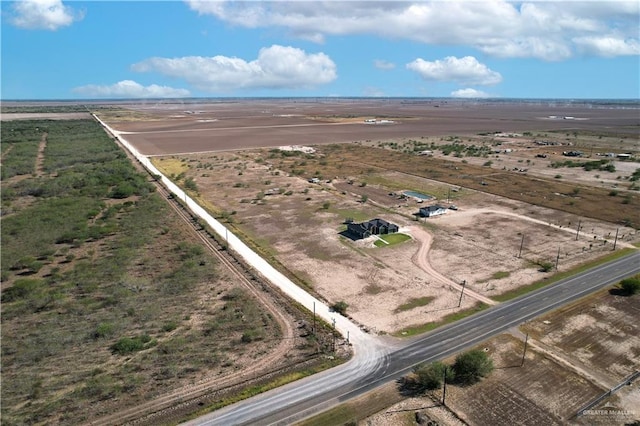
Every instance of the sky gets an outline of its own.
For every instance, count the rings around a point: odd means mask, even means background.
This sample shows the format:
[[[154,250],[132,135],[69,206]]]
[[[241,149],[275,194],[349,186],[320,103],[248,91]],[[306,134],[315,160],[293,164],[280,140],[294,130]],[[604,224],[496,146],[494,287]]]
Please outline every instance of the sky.
[[[123,1],[1,0],[1,100],[223,97],[404,97],[640,99],[640,1],[506,1],[502,0],[424,1],[218,1]]]

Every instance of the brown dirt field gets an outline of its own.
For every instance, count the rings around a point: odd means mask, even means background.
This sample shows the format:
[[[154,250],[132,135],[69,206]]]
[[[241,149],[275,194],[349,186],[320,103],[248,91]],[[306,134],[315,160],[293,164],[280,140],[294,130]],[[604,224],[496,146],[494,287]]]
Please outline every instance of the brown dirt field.
[[[582,105],[481,103],[445,101],[411,102],[400,100],[320,101],[292,100],[247,101],[195,104],[163,104],[127,105],[128,110],[147,116],[144,120],[129,121],[110,113],[100,113],[103,119],[119,131],[134,132],[127,137],[145,155],[162,155],[185,152],[204,152],[298,144],[318,144],[454,134],[501,131],[505,132],[547,130],[583,130],[605,128],[615,128],[623,134],[637,134],[638,116],[634,109],[597,109]],[[394,124],[368,124],[350,121],[356,117],[383,118],[393,120]],[[581,120],[550,120],[551,115],[576,117]],[[327,122],[320,122],[324,116]]]
[[[640,328],[638,321],[640,314],[640,302],[638,298],[612,295],[607,291],[603,291],[582,302],[559,310],[528,323],[523,329],[539,340],[545,346],[552,347],[562,356],[593,374],[612,387],[625,377],[637,370],[640,365]]]
[[[535,262],[555,260],[558,247],[562,248],[558,269],[564,270],[609,252],[611,245],[603,242],[616,229],[615,225],[584,219],[496,196],[465,189],[452,193],[451,198],[461,209],[442,216],[418,222],[414,216],[420,204],[390,195],[390,188],[418,189],[435,194],[447,193],[447,186],[427,179],[386,171],[366,175],[366,180],[384,183],[362,186],[360,179],[350,183],[342,178],[314,185],[291,173],[283,161],[292,160],[295,168],[303,167],[308,158],[263,150],[188,155],[154,160],[167,174],[184,172],[195,180],[202,200],[219,216],[233,221],[233,226],[249,239],[268,249],[295,276],[307,283],[318,294],[331,303],[343,300],[349,304],[348,314],[364,326],[378,332],[395,332],[408,326],[435,321],[456,310],[462,281],[467,280],[467,294],[463,299],[462,308],[469,308],[478,301],[470,292],[476,292],[483,296],[493,296],[549,276],[539,272]],[[344,220],[351,217],[358,221],[381,217],[398,224],[402,233],[415,236],[420,228],[432,235],[434,241],[427,260],[439,274],[427,273],[414,258],[421,243],[415,239],[395,246],[378,248],[373,245],[374,239],[353,241],[340,235]],[[428,305],[402,311],[398,308],[416,298],[433,297]],[[632,229],[625,228],[620,234],[619,247],[640,238]],[[574,228],[581,220],[581,236],[576,242]],[[521,258],[517,257],[523,233],[525,237]],[[359,202],[363,194],[370,198],[365,205]]]
[[[540,129],[563,129],[562,133],[542,134],[546,139],[572,146],[589,140],[593,149],[605,148],[617,137],[632,150],[637,140],[634,111],[544,105],[451,103],[270,101],[128,106],[132,114],[149,118],[122,122],[127,110],[106,113],[116,128],[131,133],[122,135],[147,154],[173,153],[173,157],[157,161],[169,175],[183,173],[196,181],[202,203],[225,220],[232,219],[235,230],[270,252],[289,272],[331,303],[344,299],[350,304],[349,315],[372,330],[391,332],[409,325],[434,321],[453,311],[463,279],[474,292],[490,297],[545,277],[535,263],[554,261],[560,248],[559,269],[564,270],[608,252],[617,229],[620,247],[640,239],[633,229],[605,222],[639,223],[640,198],[633,192],[625,199],[605,196],[607,189],[584,186],[575,191],[575,183],[537,178],[509,170],[496,159],[497,167],[484,167],[472,156],[467,163],[400,153],[416,144],[405,136],[419,134],[421,141],[437,140],[427,135],[472,132],[467,143],[488,143],[497,138],[514,153],[522,151],[532,156],[538,150],[526,148],[535,137],[476,135],[482,131]],[[443,282],[411,261],[421,244],[413,240],[394,247],[374,248],[371,240],[353,242],[340,236],[345,219],[365,220],[380,216],[399,224],[408,235],[412,226],[423,226],[435,239],[426,261],[451,281]],[[414,221],[419,203],[388,194],[410,189],[434,195],[440,201],[454,202],[462,209],[422,223]],[[355,144],[316,145],[317,154],[286,153],[269,149],[240,151],[240,147],[324,144],[337,141],[361,141]],[[422,297],[435,297],[428,306],[398,312],[397,307]],[[352,121],[366,117],[392,119],[395,124],[375,125]],[[379,149],[387,136],[401,147]],[[311,175],[331,182],[318,185],[306,182]],[[550,120],[548,115],[573,116],[580,120]],[[597,132],[604,126],[618,126],[603,137]],[[470,307],[475,301],[470,293],[463,301],[463,307]],[[576,241],[573,231],[579,223],[581,235]],[[619,178],[628,178],[630,171],[616,173]],[[359,201],[363,195],[370,200],[364,205]]]

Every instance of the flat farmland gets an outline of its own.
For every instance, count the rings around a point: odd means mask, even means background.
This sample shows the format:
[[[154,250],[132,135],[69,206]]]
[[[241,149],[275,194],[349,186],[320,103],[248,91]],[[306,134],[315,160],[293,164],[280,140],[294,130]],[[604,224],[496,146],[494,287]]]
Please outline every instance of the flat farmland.
[[[593,108],[587,105],[540,103],[481,103],[438,100],[426,101],[397,100],[314,101],[310,100],[265,100],[203,103],[126,105],[126,110],[101,112],[101,117],[116,129],[132,133],[126,136],[145,155],[158,155],[191,152],[201,152],[301,144],[305,145],[387,139],[396,138],[499,131],[506,132],[534,130],[595,129],[613,129],[622,134],[637,134],[639,122],[636,109]],[[365,123],[365,119],[387,120],[393,123]]]

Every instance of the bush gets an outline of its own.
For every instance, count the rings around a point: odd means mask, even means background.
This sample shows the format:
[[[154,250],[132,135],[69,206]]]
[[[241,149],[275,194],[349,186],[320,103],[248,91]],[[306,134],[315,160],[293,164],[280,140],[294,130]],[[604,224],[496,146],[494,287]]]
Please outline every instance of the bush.
[[[339,301],[331,305],[331,309],[336,312],[344,316],[346,316],[346,311],[349,305],[345,302],[343,301]]]
[[[455,375],[455,382],[462,385],[470,385],[476,383],[493,371],[494,367],[493,362],[486,352],[476,349],[464,353],[457,356],[453,368]]]
[[[112,336],[113,332],[113,325],[110,323],[100,323],[98,325],[93,333],[93,338],[95,339]]]
[[[631,278],[623,279],[620,283],[620,287],[625,293],[629,295],[633,295],[640,292],[640,276],[636,276]]]
[[[197,185],[195,181],[191,176],[184,181],[184,187],[188,190],[195,192],[199,191]]]
[[[123,337],[119,339],[116,343],[111,346],[112,352],[115,354],[124,355],[130,353],[139,351],[145,348],[152,340],[150,336],[145,334],[131,338],[129,337]]]

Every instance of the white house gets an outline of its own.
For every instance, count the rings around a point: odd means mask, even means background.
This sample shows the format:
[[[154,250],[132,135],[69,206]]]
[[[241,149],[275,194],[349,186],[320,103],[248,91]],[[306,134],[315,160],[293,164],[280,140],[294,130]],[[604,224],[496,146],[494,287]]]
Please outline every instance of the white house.
[[[437,205],[433,205],[425,207],[421,207],[419,210],[419,214],[424,217],[430,217],[445,214],[447,210],[447,208],[436,204]]]

